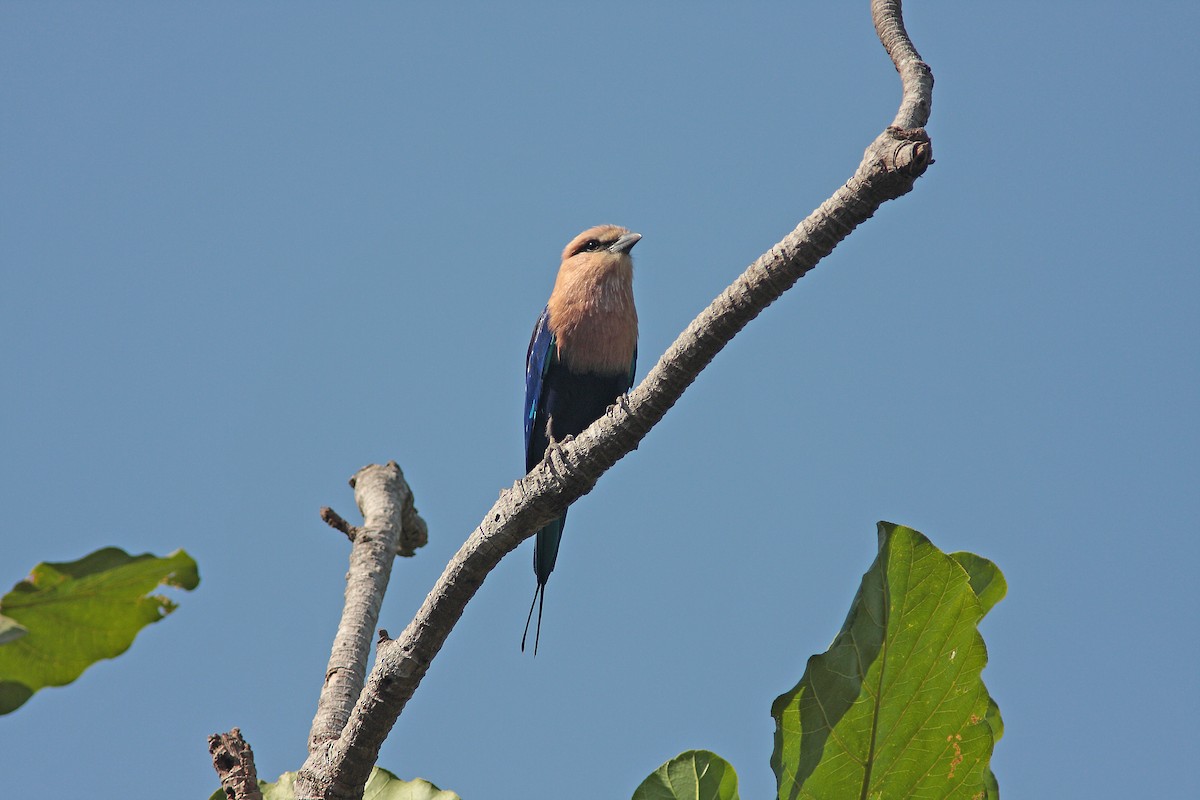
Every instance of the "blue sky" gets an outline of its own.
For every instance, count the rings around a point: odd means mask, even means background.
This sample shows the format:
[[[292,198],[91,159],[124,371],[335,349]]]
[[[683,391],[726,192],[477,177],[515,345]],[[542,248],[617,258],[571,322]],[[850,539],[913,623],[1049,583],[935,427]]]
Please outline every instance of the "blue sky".
[[[430,526],[430,545],[396,567],[380,626],[402,630],[446,562],[520,468],[524,350],[565,242],[593,223],[621,223],[645,235],[634,254],[641,331],[639,379],[689,320],[740,271],[841,185],[898,105],[898,80],[874,37],[865,3],[513,6],[0,3],[0,331],[4,587],[42,560],[72,560],[106,544],[163,554],[183,546],[199,561],[203,581],[172,618],[143,632],[129,652],[0,720],[0,795],[19,796],[204,797],[216,787],[204,737],[240,725],[266,778],[299,766],[340,606],[347,546],[316,517],[326,503],[352,517],[348,476],[365,463],[397,459]],[[874,551],[877,519],[913,525],[945,550],[973,550],[1000,565],[1011,591],[983,625],[991,662],[983,675],[1008,725],[992,763],[1007,797],[1154,797],[1178,794],[1179,766],[1200,760],[1193,729],[1200,706],[1196,519],[1200,517],[1199,173],[1190,142],[1200,123],[1195,3],[991,4],[909,3],[908,28],[937,77],[931,130],[937,162],[910,195],[888,205],[732,342],[645,441],[574,508],[549,593],[538,658],[517,649],[533,585],[529,544],[505,560],[482,587],[384,747],[380,765],[472,797],[627,797],[647,773],[684,749],[711,748],[736,766],[745,798],[773,796],[771,702],[833,638]]]

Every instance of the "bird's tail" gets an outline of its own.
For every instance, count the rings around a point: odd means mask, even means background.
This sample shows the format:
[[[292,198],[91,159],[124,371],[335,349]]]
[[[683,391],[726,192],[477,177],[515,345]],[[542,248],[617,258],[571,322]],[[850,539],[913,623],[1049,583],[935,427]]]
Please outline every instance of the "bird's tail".
[[[542,606],[544,603],[545,584],[539,581],[535,589],[534,597],[527,618],[526,624],[521,643],[521,649],[524,653],[529,626],[533,614],[534,606],[538,605],[538,611],[537,624],[535,630],[534,654],[536,657],[538,645],[540,638],[540,629],[542,614]],[[539,603],[539,599],[543,602]]]
[[[535,634],[534,656],[536,656],[540,633],[540,629],[544,600],[545,586],[554,567],[561,539],[566,513],[563,516],[551,522],[538,531],[536,538],[533,563],[537,584],[522,639],[521,649],[524,653],[529,625],[532,619],[534,605],[538,607],[537,623]]]
[[[552,521],[539,530],[536,536],[533,563],[533,568],[539,584],[545,584],[554,568],[560,546],[566,516],[565,512],[561,517]]]

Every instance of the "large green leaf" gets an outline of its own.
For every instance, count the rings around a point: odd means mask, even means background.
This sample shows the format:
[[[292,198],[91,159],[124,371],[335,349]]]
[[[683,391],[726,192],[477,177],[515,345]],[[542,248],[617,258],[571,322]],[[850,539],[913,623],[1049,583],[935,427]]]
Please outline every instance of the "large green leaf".
[[[737,778],[732,766],[722,758],[708,751],[695,750],[685,752],[661,766],[638,787],[633,796],[633,800],[738,800]]]
[[[143,626],[158,621],[177,607],[166,597],[147,594],[161,584],[192,590],[200,583],[196,563],[182,549],[162,559],[149,554],[131,556],[117,548],[104,548],[72,563],[39,563],[26,580],[19,583],[0,600],[0,608],[8,628],[10,620],[24,629],[24,634],[0,644],[0,714],[7,714],[20,706],[41,687],[69,684],[97,660],[114,657],[127,650]]]
[[[776,700],[771,711],[777,722],[773,760],[781,800],[804,798],[998,798],[988,765],[995,740],[1003,730],[998,711],[979,677],[988,657],[976,624],[1004,594],[1004,578],[992,562],[970,554],[945,555],[916,530],[880,522],[878,558],[864,576],[845,623],[828,651],[810,658],[800,683]]]
[[[403,781],[387,770],[375,766],[366,784],[363,796],[364,800],[462,800],[455,792],[440,790],[429,782],[418,778],[411,781]],[[295,788],[296,772],[284,773],[275,783],[257,782],[265,800],[295,800]],[[210,796],[209,800],[225,800],[225,793],[220,788]]]

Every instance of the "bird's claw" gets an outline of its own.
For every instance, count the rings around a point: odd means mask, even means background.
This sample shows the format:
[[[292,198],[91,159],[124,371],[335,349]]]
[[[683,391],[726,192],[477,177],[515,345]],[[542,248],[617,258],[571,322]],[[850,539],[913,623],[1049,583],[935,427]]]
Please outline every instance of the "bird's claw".
[[[561,440],[557,440],[552,437],[548,437],[549,441],[546,451],[544,455],[544,459],[552,473],[557,477],[562,478],[555,464],[555,459],[551,456],[558,455],[559,462],[563,461],[562,452],[563,446],[570,443],[575,440],[573,436],[568,435]]]
[[[560,462],[562,458],[561,452],[563,445],[570,443],[575,439],[572,435],[568,435],[561,439],[556,439],[553,433],[553,417],[547,418],[546,433],[548,444],[545,452],[543,458],[550,470],[557,478],[561,479],[561,475],[555,465],[555,461],[552,455],[558,454]]]

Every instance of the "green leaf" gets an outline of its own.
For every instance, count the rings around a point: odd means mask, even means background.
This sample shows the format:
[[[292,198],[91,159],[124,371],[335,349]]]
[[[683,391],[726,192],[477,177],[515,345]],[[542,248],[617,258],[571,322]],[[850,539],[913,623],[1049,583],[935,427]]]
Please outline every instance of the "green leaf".
[[[976,625],[1004,593],[1004,578],[991,562],[970,554],[945,555],[916,530],[880,522],[878,558],[864,576],[843,627],[826,653],[811,657],[800,683],[773,703],[776,731],[772,766],[776,774],[780,799],[846,797],[881,799],[906,798],[984,798],[988,795],[989,763],[994,741],[1002,729],[998,711],[979,677],[988,657]]]
[[[633,796],[633,800],[739,800],[735,770],[723,759],[710,751],[692,750],[683,753],[661,766],[638,787]]]
[[[985,718],[992,730],[993,742],[997,742],[1002,738],[1004,727],[999,708],[993,699],[989,697],[988,711]],[[989,765],[984,776],[984,784],[987,791],[986,800],[999,800],[999,792],[997,780]]]
[[[418,778],[411,781],[403,781],[387,770],[375,766],[366,784],[363,796],[364,800],[462,800],[455,792],[440,790],[430,782]],[[284,773],[275,783],[267,783],[261,780],[257,782],[265,800],[294,800],[296,772]],[[210,796],[209,800],[225,800],[225,794],[219,789]]]
[[[951,555],[967,573],[971,587],[980,601],[982,615],[986,615],[1007,593],[1007,584],[1003,575],[993,562],[975,554],[967,552],[956,552]]]
[[[101,659],[112,658],[126,651],[142,627],[161,619],[175,609],[175,603],[165,597],[147,594],[161,584],[191,590],[200,583],[196,563],[182,549],[163,559],[147,554],[134,557],[116,548],[104,548],[74,562],[38,564],[27,579],[19,583],[0,600],[0,611],[9,619],[23,627],[27,633],[0,646],[0,714],[11,713],[42,687],[65,685],[75,680],[88,666]]]

